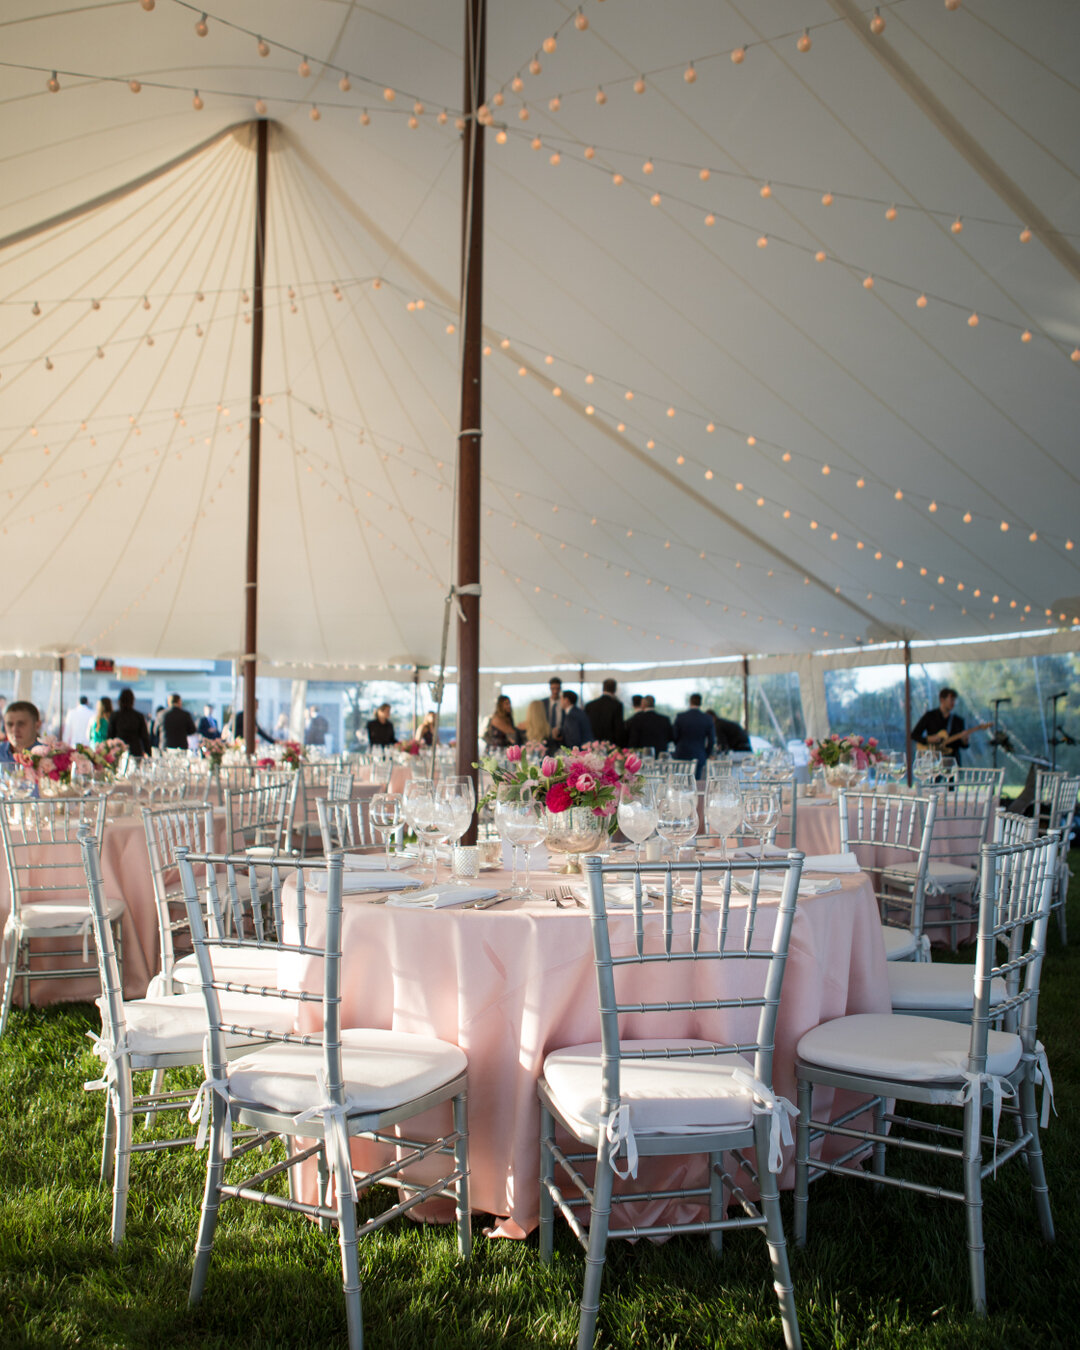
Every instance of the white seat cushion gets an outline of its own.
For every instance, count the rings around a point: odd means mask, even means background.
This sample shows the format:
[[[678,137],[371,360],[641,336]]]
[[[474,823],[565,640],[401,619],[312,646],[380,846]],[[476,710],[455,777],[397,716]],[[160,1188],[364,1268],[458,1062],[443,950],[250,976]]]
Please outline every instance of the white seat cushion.
[[[91,930],[92,919],[89,902],[51,902],[43,901],[19,905],[21,925],[26,930],[68,930],[68,934]],[[111,921],[120,918],[126,907],[122,900],[106,899],[104,905],[106,916]]]
[[[691,1059],[620,1060],[620,1099],[629,1106],[634,1133],[702,1133],[749,1127],[752,1120],[752,1099],[746,1089],[732,1080],[733,1071],[739,1068],[754,1078],[753,1062],[734,1053]],[[601,1107],[601,1045],[597,1042],[561,1049],[546,1056],[543,1072],[550,1092],[566,1122],[590,1137],[599,1127]],[[710,1048],[714,1043],[697,1040],[623,1040],[622,1050],[674,1048]]]
[[[913,958],[918,949],[919,943],[910,930],[891,926],[883,925],[882,932],[886,953],[886,957],[889,962],[898,961],[907,961]]]
[[[963,1023],[897,1014],[858,1014],[829,1021],[806,1033],[797,1044],[798,1059],[823,1068],[904,1082],[958,1082],[967,1066],[971,1027]],[[1004,1076],[1014,1070],[1021,1059],[1022,1043],[1014,1033],[989,1032],[986,1072]]]
[[[453,1044],[429,1037],[378,1029],[351,1029],[341,1032],[345,1098],[349,1114],[387,1111],[437,1089],[466,1071],[466,1054]],[[321,1103],[325,1095],[316,1080],[316,1072],[324,1067],[322,1046],[270,1045],[229,1064],[230,1093],[241,1102],[295,1115]]]
[[[136,1055],[165,1054],[191,1054],[194,1062],[200,1062],[208,1025],[205,1004],[201,993],[134,1000],[123,1005],[130,1051]],[[222,1020],[265,1030],[285,1032],[294,1030],[298,1009],[297,1002],[264,998],[254,995],[225,995],[220,995]],[[227,1034],[227,1045],[241,1045],[253,1038]]]
[[[889,965],[888,974],[893,1010],[933,1009],[970,1010],[973,1006],[974,972],[971,965],[939,964],[916,962],[894,962]],[[1007,996],[1004,980],[996,978],[991,981],[990,994],[991,1004],[1000,1004]]]
[[[926,881],[939,886],[951,886],[974,885],[977,879],[977,869],[939,859],[930,859],[927,868]],[[904,863],[889,866],[882,871],[883,880],[895,877],[909,882],[913,880],[918,870],[918,863]]]
[[[233,983],[256,985],[276,989],[278,980],[277,951],[250,947],[216,948],[211,945],[209,949],[215,978]],[[175,982],[188,990],[200,990],[201,982],[196,955],[192,953],[177,961],[173,969]]]

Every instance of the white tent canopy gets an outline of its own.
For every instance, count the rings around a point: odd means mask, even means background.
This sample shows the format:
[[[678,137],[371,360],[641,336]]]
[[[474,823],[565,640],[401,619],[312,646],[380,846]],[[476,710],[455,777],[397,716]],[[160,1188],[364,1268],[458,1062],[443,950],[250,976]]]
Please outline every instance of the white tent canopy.
[[[677,662],[741,652],[801,653],[863,640],[991,635],[1077,622],[1080,381],[1080,151],[1075,134],[1080,11],[1069,3],[905,0],[881,7],[883,34],[847,0],[774,0],[756,5],[589,0],[582,6],[494,4],[489,15],[485,302],[482,662],[499,667],[568,660]],[[42,6],[14,0],[3,5],[0,242],[0,650],[217,656],[241,650],[255,162],[251,118],[271,117],[258,649],[274,661],[343,667],[433,661],[451,572],[459,365],[461,11],[455,3],[220,0],[207,15],[180,0]]]

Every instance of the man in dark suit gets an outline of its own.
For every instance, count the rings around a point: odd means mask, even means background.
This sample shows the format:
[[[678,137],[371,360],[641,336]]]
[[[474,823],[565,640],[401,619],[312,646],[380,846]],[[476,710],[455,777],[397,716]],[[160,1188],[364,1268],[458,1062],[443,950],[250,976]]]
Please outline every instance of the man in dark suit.
[[[213,705],[205,704],[203,710],[203,715],[198,722],[198,734],[205,738],[212,739],[220,737],[222,731],[213,715]]]
[[[622,703],[616,696],[617,682],[609,677],[603,681],[602,694],[585,705],[585,711],[591,726],[594,739],[610,742],[616,746],[622,746],[624,731],[624,716]]]
[[[552,677],[549,682],[550,698],[544,701],[545,712],[551,731],[552,737],[561,741],[561,733],[564,711],[561,700],[562,692],[562,680],[558,677]]]
[[[627,748],[635,749],[652,748],[658,756],[666,750],[672,738],[672,725],[668,718],[655,710],[655,698],[650,695],[644,695],[642,710],[629,719],[625,727]]]
[[[182,705],[181,694],[173,693],[169,699],[169,706],[162,719],[159,745],[161,749],[188,749],[188,737],[197,734],[196,724],[190,713]]]
[[[562,744],[571,749],[588,743],[593,737],[589,720],[578,704],[577,694],[571,690],[567,690],[562,693],[562,725],[561,730]]]
[[[708,714],[713,719],[716,735],[716,741],[717,749],[721,752],[748,752],[752,750],[751,740],[745,729],[737,722],[721,717],[710,710]]]
[[[233,734],[235,739],[244,739],[244,709],[235,712]],[[257,723],[258,707],[258,700],[256,697],[254,710],[256,738],[273,745],[273,738]]]
[[[696,778],[702,778],[706,761],[715,746],[715,728],[712,718],[701,709],[701,695],[696,693],[690,696],[688,709],[677,715],[674,725],[675,759],[694,760],[696,764]]]

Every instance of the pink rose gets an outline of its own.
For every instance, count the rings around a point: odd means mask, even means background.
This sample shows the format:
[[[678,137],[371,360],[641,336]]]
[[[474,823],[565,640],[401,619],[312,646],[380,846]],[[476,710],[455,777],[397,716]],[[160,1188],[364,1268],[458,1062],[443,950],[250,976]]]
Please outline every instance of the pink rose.
[[[516,745],[508,747],[506,754],[506,758],[508,762],[517,762],[521,760],[522,754],[522,748]]]
[[[558,766],[557,760],[549,756],[545,756],[542,761],[540,767],[541,776],[545,778],[550,778],[556,773]]]
[[[584,771],[577,777],[576,787],[579,792],[586,793],[594,791],[597,785],[596,779],[591,772]]]
[[[642,766],[642,760],[633,753],[626,754],[624,765],[626,773],[633,775],[637,774],[640,770]]]
[[[546,797],[546,806],[549,811],[557,814],[565,811],[573,804],[570,790],[566,783],[557,782],[550,785]]]
[[[866,742],[867,746],[872,749],[878,747],[878,742],[877,738],[871,737]]]

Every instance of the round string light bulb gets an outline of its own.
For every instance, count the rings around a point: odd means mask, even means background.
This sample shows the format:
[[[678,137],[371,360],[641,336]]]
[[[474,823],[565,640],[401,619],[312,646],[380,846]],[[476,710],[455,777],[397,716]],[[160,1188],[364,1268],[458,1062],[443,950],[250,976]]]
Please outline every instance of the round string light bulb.
[[[812,48],[812,42],[808,30],[804,30],[804,32],[798,39],[796,43],[797,50],[801,53],[806,53]]]
[[[697,78],[697,74],[692,61],[686,68],[683,76],[684,80],[687,84],[691,84],[695,82]]]
[[[601,106],[607,103],[607,96],[602,87],[599,87],[595,96],[595,102]]]
[[[556,36],[552,35],[544,39],[542,46],[545,53],[551,54],[557,49],[557,41]]]
[[[928,301],[926,296],[924,293],[919,295],[915,303],[918,308],[923,309],[927,308]]]
[[[944,4],[947,11],[954,12],[960,8],[961,0],[944,0]]]
[[[152,12],[154,9],[156,0],[140,0],[141,6],[146,12]]]
[[[826,191],[821,198],[821,204],[826,207],[830,207],[834,201],[834,197],[831,191]]]
[[[396,91],[390,87],[386,87],[383,91],[383,100],[389,103],[395,101],[396,97]]]
[[[200,37],[206,37],[208,33],[207,13],[203,13],[194,26],[196,34]]]
[[[523,105],[518,112],[518,119],[524,122],[529,120],[530,113],[527,106]]]
[[[504,145],[507,143],[508,137],[507,132],[501,128],[496,134],[496,140],[497,144]]]
[[[270,47],[261,36],[257,38],[257,53],[259,57],[264,58],[268,57],[270,53]]]
[[[366,109],[361,114],[359,120],[360,124],[366,127],[370,125],[370,116]]]
[[[549,163],[554,166],[558,166],[561,162],[561,154],[557,151],[552,153],[549,159]]]
[[[501,90],[493,94],[492,102],[494,106],[501,107],[504,103],[504,96]]]
[[[825,262],[827,257],[825,250],[818,250],[814,256],[814,260],[819,263]]]
[[[133,79],[129,81],[129,89],[134,94],[140,93],[142,88],[141,82],[137,79]]]
[[[424,115],[425,109],[425,105],[420,101],[418,100],[414,102],[413,109],[413,113],[418,116]]]
[[[704,219],[705,226],[711,226],[715,224],[716,218],[714,214],[708,213]]]
[[[654,171],[654,165],[651,159],[647,159],[642,166],[642,172],[647,175],[651,175]]]
[[[770,184],[767,181],[759,190],[760,197],[764,199],[768,199],[772,197],[773,191]]]
[[[961,217],[957,216],[951,224],[950,227],[950,231],[955,235],[959,235],[963,230],[963,223]]]
[[[1070,359],[1075,363],[1080,363],[1080,347],[1076,347],[1070,354]]]
[[[872,275],[867,275],[862,282],[863,287],[868,290],[872,290],[875,283]]]
[[[1019,233],[1019,241],[1025,244],[1031,241],[1032,237],[1032,231],[1026,227]]]
[[[195,90],[192,102],[193,109],[200,112],[204,107],[204,102],[201,97],[198,90]]]
[[[542,146],[542,141],[540,137],[536,135],[530,143],[531,148],[535,151],[540,149]]]
[[[57,73],[54,69],[46,85],[47,90],[52,93],[59,92],[60,86],[57,76]]]
[[[39,303],[35,300],[32,306],[31,313],[35,316],[39,316],[41,313],[41,309]]]
[[[583,152],[584,158],[591,161],[595,156],[595,148],[591,146],[586,146]]]
[[[759,249],[763,249],[767,247],[768,243],[768,239],[766,235],[762,234],[758,238],[756,242]]]
[[[317,106],[313,104],[309,112],[309,116],[312,121],[317,121],[321,119],[321,113]]]
[[[445,125],[448,120],[448,113],[444,108],[437,116],[437,121],[439,125]]]
[[[969,327],[974,328],[978,326],[979,322],[979,317],[977,313],[972,312],[967,319],[967,323]]]
[[[1008,521],[1002,521],[1000,524],[1000,528],[1001,532],[1008,532],[1010,527]]]
[[[298,66],[298,74],[304,78],[310,76],[311,70],[308,60],[305,55],[302,59]]]
[[[746,444],[751,447],[756,446],[757,442],[757,438],[753,435],[749,435],[746,439]]]
[[[267,111],[267,106],[264,100],[260,98],[255,100],[254,107],[255,113],[259,116],[265,116]]]
[[[561,107],[561,97],[558,95],[554,95],[549,101],[548,107],[550,111],[555,112],[559,111]]]
[[[890,205],[885,212],[885,217],[887,221],[892,222],[896,220],[898,213],[895,205]]]
[[[579,9],[574,19],[574,26],[579,31],[586,31],[589,27],[589,21],[580,8]]]
[[[885,20],[881,15],[879,9],[875,9],[874,15],[871,20],[869,26],[870,30],[873,35],[878,36],[883,32],[886,26]]]
[[[705,182],[709,181],[712,172],[707,168],[702,168],[699,172],[698,176],[700,181]]]
[[[746,49],[743,45],[732,50],[730,56],[731,62],[737,65],[741,64],[745,61],[746,53]]]
[[[511,82],[511,90],[516,93],[521,91],[523,88],[523,80],[520,75],[516,75]]]
[[[624,181],[623,175],[617,172],[612,175],[612,181],[615,186],[622,185]]]
[[[643,76],[639,76],[635,81],[633,85],[633,91],[637,94],[643,94],[646,89],[646,82]]]
[[[541,74],[542,67],[538,58],[534,57],[530,62],[528,68],[530,73],[534,76]]]
[[[339,80],[338,85],[340,91],[347,94],[351,89],[351,82],[347,74],[343,74]]]

